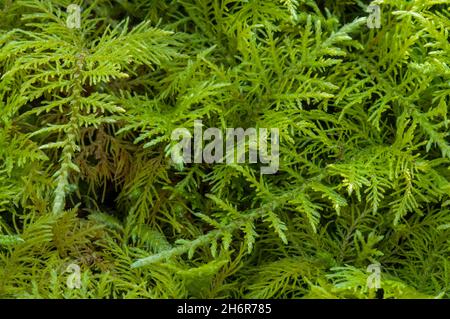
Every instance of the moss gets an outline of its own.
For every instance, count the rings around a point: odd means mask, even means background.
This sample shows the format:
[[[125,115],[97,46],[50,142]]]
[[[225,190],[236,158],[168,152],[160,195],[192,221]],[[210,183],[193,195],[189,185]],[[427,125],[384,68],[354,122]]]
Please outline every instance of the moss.
[[[450,15],[447,0],[389,0],[372,2],[380,7],[380,28],[368,28],[367,1],[324,1],[256,0],[227,2],[207,0],[165,1],[72,1],[81,7],[80,28],[67,24],[69,0],[0,0],[0,298],[381,298],[449,297],[450,168],[449,119]],[[207,128],[273,128],[279,131],[279,167],[274,174],[261,174],[262,163],[178,163],[173,161],[176,147],[171,134],[179,127],[192,132],[198,120]],[[67,283],[79,271],[79,289]]]

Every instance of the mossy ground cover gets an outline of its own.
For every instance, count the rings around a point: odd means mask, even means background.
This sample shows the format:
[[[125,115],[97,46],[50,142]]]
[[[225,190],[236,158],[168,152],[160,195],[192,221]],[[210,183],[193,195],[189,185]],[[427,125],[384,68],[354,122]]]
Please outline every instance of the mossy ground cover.
[[[446,0],[331,1],[327,0],[51,0],[0,0],[0,298],[375,298],[380,287],[384,298],[450,298],[450,135],[448,114],[450,97],[450,3]],[[178,127],[193,132],[197,120],[206,128],[275,128],[279,134],[278,169],[271,174],[261,174],[262,163],[174,163],[175,142],[172,134]],[[81,7],[79,26],[73,15]],[[376,274],[377,286],[369,284]]]

